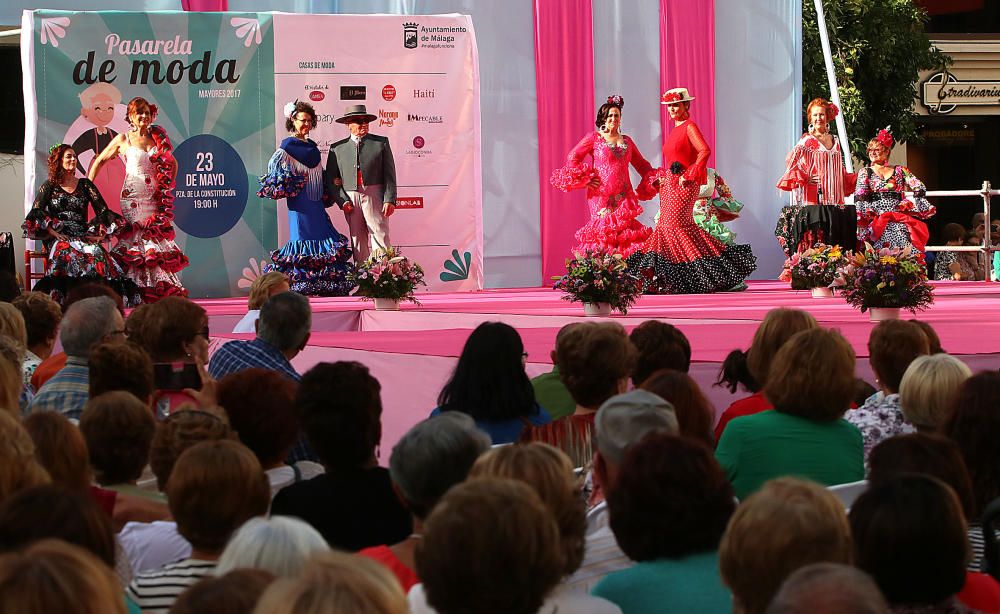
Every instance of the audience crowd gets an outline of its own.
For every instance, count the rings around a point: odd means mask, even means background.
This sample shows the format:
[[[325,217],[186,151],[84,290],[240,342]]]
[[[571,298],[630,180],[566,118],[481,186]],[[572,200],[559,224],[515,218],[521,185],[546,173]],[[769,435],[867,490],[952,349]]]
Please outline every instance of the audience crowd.
[[[1000,613],[996,526],[982,518],[1000,496],[1000,372],[977,372],[942,350],[939,336],[926,322],[895,320],[874,325],[867,346],[874,382],[859,380],[855,352],[842,335],[800,310],[781,308],[767,313],[747,350],[732,351],[716,384],[746,395],[718,411],[690,374],[693,346],[678,327],[647,320],[630,332],[614,322],[578,322],[560,329],[551,352],[552,371],[529,380],[523,341],[514,327],[490,321],[472,331],[433,409],[389,450],[384,449],[381,385],[365,365],[355,362],[320,363],[301,374],[292,363],[308,341],[312,319],[308,299],[288,290],[287,279],[275,274],[253,289],[254,312],[244,325],[256,338],[228,342],[210,354],[208,314],[195,302],[173,296],[124,314],[120,299],[103,286],[81,285],[67,298],[65,311],[41,293],[28,292],[0,309],[0,611],[37,614],[53,612],[183,614],[562,614],[573,613],[906,614]]]

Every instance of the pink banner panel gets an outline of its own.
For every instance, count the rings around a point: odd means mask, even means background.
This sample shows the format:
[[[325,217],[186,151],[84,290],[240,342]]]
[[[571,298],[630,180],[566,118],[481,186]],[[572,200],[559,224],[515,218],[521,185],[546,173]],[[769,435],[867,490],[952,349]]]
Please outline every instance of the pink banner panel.
[[[575,244],[574,233],[587,222],[589,216],[584,189],[564,194],[550,186],[549,179],[552,171],[564,165],[568,153],[588,131],[596,129],[593,122],[596,112],[593,99],[594,79],[592,0],[534,0],[534,24],[540,192],[540,224],[543,285],[552,285],[551,277],[565,273],[565,262]]]
[[[228,11],[228,0],[182,0],[182,7],[184,11],[216,12]]]
[[[660,73],[661,93],[674,87],[686,87],[694,98],[691,108],[691,116],[700,129],[713,152],[708,163],[711,168],[715,165],[715,27],[714,0],[660,0]],[[661,106],[661,120],[663,127],[664,142],[672,126],[665,106]]]

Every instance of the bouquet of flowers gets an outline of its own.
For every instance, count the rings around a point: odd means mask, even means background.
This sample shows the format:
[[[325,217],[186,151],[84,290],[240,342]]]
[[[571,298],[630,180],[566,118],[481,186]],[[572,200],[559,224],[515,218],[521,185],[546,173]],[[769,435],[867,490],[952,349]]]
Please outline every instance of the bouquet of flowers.
[[[848,264],[849,258],[838,245],[819,244],[800,253],[794,253],[785,261],[783,270],[779,278],[783,281],[790,281],[792,289],[807,289],[831,286],[840,268]]]
[[[557,279],[553,289],[565,291],[564,299],[575,302],[594,303],[607,303],[624,314],[636,301],[641,293],[640,280],[627,270],[626,263],[621,254],[611,254],[588,251],[583,255],[575,254],[575,258],[566,260],[567,273]]]
[[[922,254],[908,246],[904,248],[884,248],[876,251],[870,244],[866,244],[864,253],[857,253],[839,270],[831,286],[841,289],[847,302],[863,312],[872,308],[904,308],[914,313],[919,309],[925,309],[933,303],[933,296]]]
[[[417,285],[426,285],[423,280],[424,272],[420,265],[403,256],[399,248],[390,247],[385,250],[377,250],[363,263],[359,265],[351,276],[357,287],[355,295],[370,299],[381,298],[410,301],[419,304],[413,293]]]

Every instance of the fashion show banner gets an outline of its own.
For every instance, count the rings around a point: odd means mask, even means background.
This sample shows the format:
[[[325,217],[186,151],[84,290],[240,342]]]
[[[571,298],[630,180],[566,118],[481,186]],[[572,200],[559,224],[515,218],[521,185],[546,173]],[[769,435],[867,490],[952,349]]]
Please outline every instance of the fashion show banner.
[[[128,129],[124,113],[129,100],[139,95],[159,108],[154,123],[165,128],[178,163],[174,208],[177,242],[191,261],[180,277],[193,298],[234,296],[244,292],[270,250],[277,246],[276,203],[256,198],[257,180],[274,148],[272,15],[265,13],[105,12],[36,11],[24,12],[22,39],[26,113],[25,206],[30,208],[34,190],[46,179],[46,159],[50,146],[62,142],[75,145],[82,174],[114,135]],[[95,182],[106,200],[118,211],[126,161],[115,158],[102,169]]]
[[[192,298],[240,296],[269,261],[269,252],[279,246],[279,224],[286,226],[285,213],[275,201],[256,198],[257,180],[285,132],[280,108],[295,98],[311,100],[320,116],[320,128],[312,135],[325,153],[330,143],[346,136],[346,128],[332,121],[349,104],[364,104],[380,118],[371,125],[372,133],[389,137],[395,156],[399,191],[398,211],[390,218],[391,240],[425,268],[429,289],[453,291],[482,288],[482,213],[478,65],[471,19],[458,16],[417,17],[273,14],[269,13],[83,12],[36,10],[23,14],[22,51],[26,121],[24,207],[30,209],[36,189],[47,177],[46,159],[50,146],[63,142],[75,146],[84,174],[96,155],[117,134],[128,130],[124,112],[129,99],[140,95],[159,108],[154,123],[166,129],[179,165],[173,203],[177,241],[192,263],[180,275]],[[95,182],[114,210],[120,210],[120,194],[126,171],[124,159],[107,163]],[[339,231],[348,233],[343,215],[336,207],[328,211]]]
[[[325,163],[329,145],[350,136],[348,126],[334,122],[349,105],[361,105],[378,118],[369,125],[371,134],[388,137],[395,163],[398,192],[396,212],[389,218],[390,241],[425,269],[428,291],[478,290],[483,287],[481,146],[480,141],[479,67],[472,20],[463,15],[306,15],[277,13],[273,15],[275,50],[275,99],[272,114],[280,117],[284,104],[296,100],[310,101],[318,115],[317,129],[309,136],[318,143]],[[335,206],[327,210],[338,232],[349,234],[344,214]],[[286,216],[279,214],[279,243],[287,239]],[[287,136],[283,120],[275,129],[276,142]]]

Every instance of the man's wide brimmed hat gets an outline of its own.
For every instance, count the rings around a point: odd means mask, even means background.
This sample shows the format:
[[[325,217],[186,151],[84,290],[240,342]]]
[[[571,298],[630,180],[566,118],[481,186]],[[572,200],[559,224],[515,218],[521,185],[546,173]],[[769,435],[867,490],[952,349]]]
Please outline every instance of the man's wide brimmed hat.
[[[353,105],[346,107],[344,115],[334,120],[338,123],[346,124],[355,121],[371,122],[377,119],[377,116],[367,112],[365,105]]]
[[[661,97],[661,104],[670,104],[694,100],[694,97],[689,94],[687,88],[680,87],[667,90]]]

